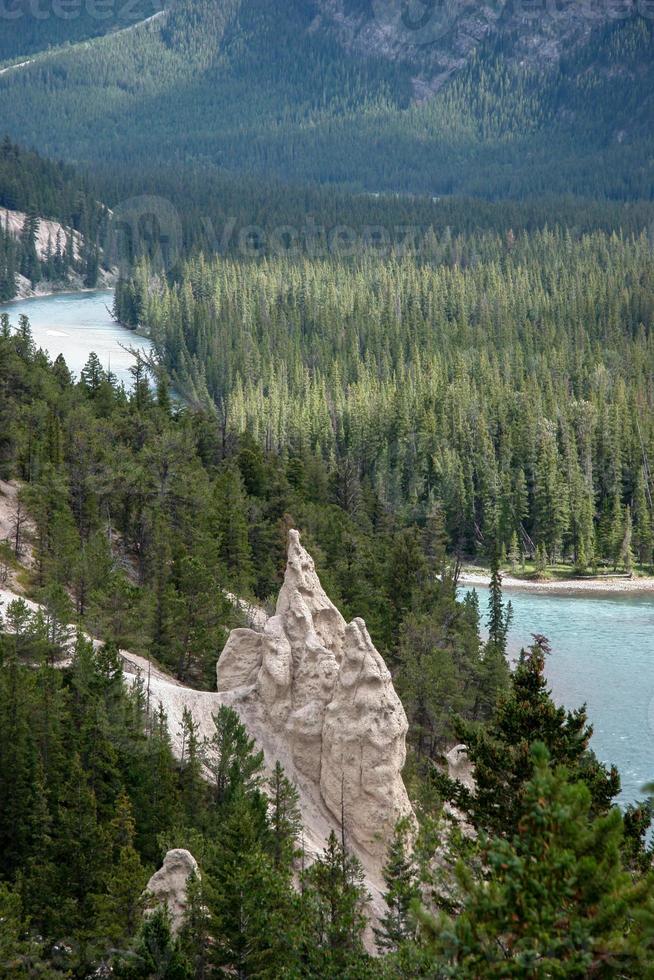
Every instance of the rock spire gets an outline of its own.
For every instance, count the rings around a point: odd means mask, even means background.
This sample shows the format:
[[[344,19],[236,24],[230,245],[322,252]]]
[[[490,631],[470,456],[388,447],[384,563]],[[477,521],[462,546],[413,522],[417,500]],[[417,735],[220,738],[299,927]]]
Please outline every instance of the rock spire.
[[[386,665],[373,644],[363,620],[357,619],[348,624],[323,590],[313,560],[302,545],[298,531],[289,531],[287,568],[274,615],[267,620],[261,633],[245,629],[232,631],[217,666],[218,692],[240,692],[249,700],[258,702],[272,731],[286,743],[297,771],[313,782],[332,817],[339,823],[343,816],[346,838],[375,858],[382,858],[397,819],[412,812],[401,775],[406,753],[407,720]]]

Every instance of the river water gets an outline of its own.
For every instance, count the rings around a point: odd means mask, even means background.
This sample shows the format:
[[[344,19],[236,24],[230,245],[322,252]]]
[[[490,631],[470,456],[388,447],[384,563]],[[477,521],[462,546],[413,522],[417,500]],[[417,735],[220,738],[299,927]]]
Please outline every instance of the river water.
[[[555,700],[571,709],[585,703],[594,726],[593,747],[600,759],[617,764],[623,780],[622,803],[639,799],[643,784],[654,780],[654,594],[570,594],[513,590],[506,590],[515,610],[510,639],[510,652],[515,656],[535,632],[548,636],[553,650],[546,669]],[[122,345],[150,351],[150,341],[115,324],[108,311],[114,299],[110,290],[33,299],[6,304],[2,309],[8,311],[15,327],[19,313],[29,316],[36,345],[45,348],[53,358],[62,353],[70,369],[78,376],[91,351],[96,352],[105,368],[109,369],[128,387],[131,381],[129,368],[135,361]],[[488,589],[477,588],[485,621]]]
[[[52,360],[62,353],[69,368],[78,377],[91,352],[96,352],[105,370],[110,370],[126,388],[131,387],[132,378],[128,370],[136,361],[124,346],[148,352],[153,348],[149,340],[115,323],[109,312],[113,302],[113,291],[94,291],[83,293],[59,294],[53,296],[16,301],[0,306],[0,311],[9,313],[12,325],[16,327],[20,313],[28,316],[36,346],[47,350]]]
[[[628,803],[642,797],[643,784],[654,781],[654,596],[650,593],[600,593],[572,594],[506,589],[505,599],[511,599],[514,613],[509,640],[509,651],[513,657],[538,633],[549,638],[552,649],[547,665],[547,675],[555,701],[571,709],[586,703],[594,731],[592,747],[600,759],[617,764],[622,778],[621,802]],[[488,589],[478,588],[483,621],[487,618]]]

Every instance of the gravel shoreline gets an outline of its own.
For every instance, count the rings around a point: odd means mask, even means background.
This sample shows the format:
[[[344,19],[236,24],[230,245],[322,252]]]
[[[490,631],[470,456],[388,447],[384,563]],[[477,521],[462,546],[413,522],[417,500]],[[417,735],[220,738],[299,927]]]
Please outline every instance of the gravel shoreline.
[[[639,593],[654,594],[654,577],[635,578],[629,579],[609,576],[590,579],[534,580],[524,580],[502,574],[502,585],[504,589],[511,590],[541,591],[567,593]],[[472,586],[489,586],[491,576],[483,570],[463,570],[459,579],[461,585]]]

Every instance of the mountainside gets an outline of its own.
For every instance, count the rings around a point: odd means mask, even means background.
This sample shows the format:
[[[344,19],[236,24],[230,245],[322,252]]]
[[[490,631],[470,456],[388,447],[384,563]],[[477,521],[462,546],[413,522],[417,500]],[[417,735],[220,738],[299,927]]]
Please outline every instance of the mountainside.
[[[13,299],[16,294],[27,295],[40,283],[45,282],[40,288],[49,291],[54,287],[93,287],[101,278],[100,237],[108,212],[92,195],[83,181],[70,167],[45,160],[35,153],[27,152],[5,139],[0,146],[0,301]]]
[[[504,57],[514,63],[545,66],[555,65],[565,54],[589,41],[594,31],[617,19],[624,19],[637,10],[636,4],[618,11],[609,4],[567,3],[562,5],[515,0],[419,0],[408,3],[401,0],[317,0],[316,24],[334,33],[345,48],[367,57],[373,55],[409,66],[415,74],[414,83],[417,95],[436,90],[454,72],[467,64],[475,50],[488,41],[500,40]]]
[[[643,16],[611,17],[610,7],[569,4],[559,13],[530,14],[525,4],[451,2],[406,8],[396,0],[290,0],[274,8],[260,0],[178,0],[163,13],[125,30],[37,55],[0,75],[0,107],[9,133],[49,153],[84,162],[112,161],[144,168],[164,163],[270,176],[287,180],[331,182],[371,191],[418,192],[440,195],[466,192],[497,198],[554,192],[626,198],[651,197],[653,109],[652,20]]]
[[[124,30],[158,13],[162,7],[156,0],[125,0],[117,4],[85,3],[53,5],[49,10],[45,4],[40,7],[31,0],[14,0],[3,6],[0,40],[0,62],[13,62],[50,48],[72,44],[119,30]]]

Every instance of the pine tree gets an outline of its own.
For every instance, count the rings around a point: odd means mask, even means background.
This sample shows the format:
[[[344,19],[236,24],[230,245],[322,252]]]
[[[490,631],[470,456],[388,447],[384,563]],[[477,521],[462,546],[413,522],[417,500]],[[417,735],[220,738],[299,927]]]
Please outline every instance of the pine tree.
[[[654,887],[650,875],[635,882],[621,864],[623,821],[617,806],[601,816],[593,816],[590,791],[583,783],[571,781],[565,768],[553,769],[545,745],[537,742],[529,752],[533,770],[525,786],[510,834],[484,841],[486,873],[479,879],[462,864],[457,870],[463,910],[455,920],[422,914],[423,938],[438,972],[459,977],[523,977],[647,976],[654,943]]]
[[[14,980],[33,980],[37,978],[44,980],[57,980],[61,975],[59,971],[50,969],[44,957],[42,948],[38,942],[30,936],[29,920],[25,917],[19,894],[5,883],[0,881],[0,974]]]
[[[131,804],[127,795],[123,790],[117,799],[115,816],[111,822],[108,836],[111,849],[108,868],[104,878],[104,891],[93,898],[98,931],[114,945],[120,945],[133,937],[139,925],[145,905],[144,894],[147,877],[139,856],[134,847],[135,827]]]
[[[96,397],[107,377],[104,369],[96,353],[92,351],[87,361],[81,371],[80,380],[81,385],[86,389],[90,397]]]
[[[193,874],[188,879],[186,889],[186,907],[182,929],[180,933],[180,949],[189,964],[193,980],[204,980],[210,975],[212,967],[210,963],[213,940],[211,933],[211,914],[209,910],[210,897],[205,885],[203,877],[198,874]]]
[[[409,838],[410,826],[407,820],[403,819],[397,823],[389,848],[387,859],[383,869],[383,876],[386,886],[385,899],[387,910],[380,920],[380,926],[375,929],[376,943],[380,954],[397,951],[402,945],[415,937],[416,930],[414,909],[420,898],[417,868],[411,855]]]
[[[229,802],[236,791],[241,789],[248,793],[256,790],[260,783],[263,764],[263,751],[255,752],[255,741],[249,737],[236,712],[222,704],[217,713],[213,718],[216,730],[207,745],[207,766],[212,774],[213,791],[216,804],[221,805]]]
[[[131,402],[137,412],[142,412],[152,403],[152,396],[146,363],[137,352],[135,360],[135,364],[129,368],[129,372],[132,378]]]
[[[0,798],[2,802],[0,809],[0,866],[4,874],[12,877],[26,859],[28,829],[25,818],[36,801],[33,796],[33,780],[35,772],[35,753],[30,716],[30,703],[33,679],[19,664],[18,654],[20,630],[29,619],[29,612],[22,599],[8,605],[6,617],[8,628],[19,636],[0,637],[0,732]]]
[[[144,919],[135,946],[134,952],[124,956],[117,957],[113,965],[116,976],[124,980],[193,980],[190,968],[180,950],[178,942],[172,936],[169,912],[165,906],[161,906]]]
[[[441,501],[434,501],[428,514],[424,535],[425,552],[430,562],[433,573],[440,576],[443,574],[447,557],[448,540],[445,511]]]
[[[518,538],[516,531],[514,530],[511,535],[508,556],[512,572],[515,573],[521,558],[521,553],[519,545]]]
[[[34,209],[30,208],[24,222],[20,237],[21,251],[20,273],[33,283],[38,282],[41,276],[41,269],[36,246],[39,227],[39,219]]]
[[[295,938],[293,913],[294,897],[288,874],[278,872],[267,855],[268,829],[256,798],[249,797],[241,784],[234,792],[216,828],[216,843],[206,860],[207,890],[212,917],[211,932],[214,940],[212,958],[216,966],[243,978],[253,975],[276,976],[293,975]]]
[[[72,758],[71,771],[60,803],[57,857],[59,873],[58,889],[63,904],[67,898],[71,901],[70,914],[77,918],[88,912],[88,904],[92,893],[97,892],[100,879],[107,857],[106,847],[101,828],[98,824],[96,801],[78,755]]]
[[[297,845],[302,829],[302,820],[299,805],[299,793],[285,775],[281,763],[277,762],[267,785],[267,789],[272,855],[274,866],[279,871],[290,872],[297,849]]]
[[[509,690],[500,700],[493,717],[484,730],[461,720],[454,724],[458,740],[466,745],[469,759],[473,765],[476,788],[474,793],[444,776],[436,778],[446,798],[458,806],[475,829],[502,836],[509,836],[516,831],[516,821],[524,788],[531,774],[531,745],[538,740],[543,740],[554,764],[567,766],[572,776],[587,783],[597,813],[605,813],[621,788],[616,768],[609,770],[588,750],[593,728],[588,724],[585,707],[570,713],[555,705],[548,690],[545,675],[545,660],[550,650],[546,639],[537,636],[531,649],[521,652],[520,659],[511,677]]]
[[[347,852],[332,831],[323,853],[303,875],[303,896],[311,911],[311,927],[304,941],[314,946],[318,961],[325,975],[345,976],[359,964],[364,957],[362,937],[366,922],[365,907],[369,897],[363,883],[363,873],[359,862]]]
[[[618,570],[617,569],[622,557],[625,534],[625,515],[620,498],[620,495],[616,492],[613,499],[610,517],[609,544],[609,553],[614,570]]]
[[[633,502],[634,530],[634,549],[641,565],[647,566],[652,563],[654,556],[654,529],[651,510],[649,506],[646,490],[645,476],[642,467],[639,467]]]
[[[535,565],[535,570],[538,576],[543,576],[547,574],[548,556],[544,545],[540,543],[536,546]]]
[[[189,708],[185,706],[183,710],[181,727],[180,732],[182,744],[180,764],[180,803],[189,825],[196,819],[203,807],[206,794],[206,784],[203,777],[203,769],[205,762],[205,754],[198,736],[199,724],[195,722]]]
[[[627,507],[625,511],[625,519],[623,535],[620,550],[620,559],[626,573],[631,573],[633,566],[633,555],[632,544],[633,532],[631,508]]]
[[[145,905],[144,891],[148,878],[138,854],[132,845],[128,844],[120,848],[117,858],[106,878],[104,892],[94,896],[94,909],[96,917],[95,929],[113,945],[119,946],[133,937],[140,922]]]
[[[547,549],[551,562],[555,561],[560,552],[565,534],[569,525],[569,511],[568,490],[560,475],[557,446],[554,435],[545,428],[541,434],[539,456],[534,479],[534,516],[537,543]]]
[[[138,779],[132,790],[131,795],[138,829],[137,844],[140,853],[149,860],[154,861],[159,856],[156,842],[159,835],[167,831],[176,824],[179,813],[178,783],[174,758],[166,714],[161,703],[149,718],[149,731]]]
[[[30,840],[28,856],[22,869],[21,889],[24,907],[29,909],[32,923],[50,935],[52,924],[50,910],[57,902],[57,870],[54,861],[53,838],[53,823],[43,767],[39,760],[34,778],[32,802],[29,814],[29,836]]]
[[[239,595],[247,594],[252,589],[253,577],[251,554],[248,533],[247,500],[240,473],[236,467],[226,465],[222,470],[215,484],[214,497],[214,528],[218,541],[219,555],[228,573],[230,584]]]

